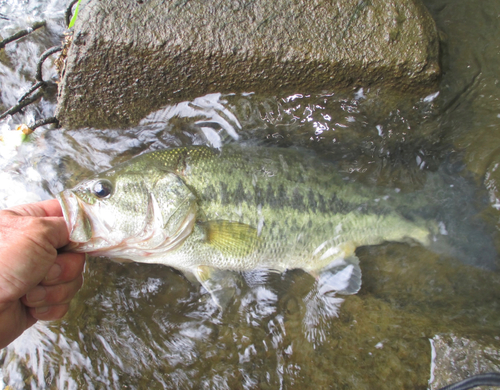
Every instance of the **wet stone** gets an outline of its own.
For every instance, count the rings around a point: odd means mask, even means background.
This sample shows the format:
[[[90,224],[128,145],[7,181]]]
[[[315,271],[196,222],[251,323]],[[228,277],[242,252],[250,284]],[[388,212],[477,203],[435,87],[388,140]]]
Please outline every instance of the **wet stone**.
[[[488,340],[476,340],[451,334],[440,334],[433,337],[431,341],[434,353],[433,354],[434,358],[432,364],[431,371],[430,390],[434,390],[439,389],[447,385],[461,381],[475,375],[492,372],[500,372],[500,341],[498,337]],[[481,386],[481,389],[490,390],[498,387],[485,387]]]
[[[399,90],[412,90],[434,86],[439,75],[437,30],[434,21],[419,0],[388,1],[384,0],[295,1],[281,0],[277,2],[266,0],[229,2],[221,0],[206,1],[198,0],[187,1],[159,0],[132,3],[126,0],[108,2],[90,0],[83,3],[74,30],[74,37],[67,56],[60,88],[57,116],[63,126],[69,128],[90,126],[98,128],[123,127],[135,124],[149,113],[170,102],[188,99],[211,92],[312,93],[364,86],[381,85]]]

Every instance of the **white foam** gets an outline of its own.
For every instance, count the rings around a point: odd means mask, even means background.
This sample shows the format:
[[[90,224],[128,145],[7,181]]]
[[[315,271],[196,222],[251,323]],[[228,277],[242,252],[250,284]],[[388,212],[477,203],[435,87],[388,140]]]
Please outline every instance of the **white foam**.
[[[429,340],[431,347],[431,361],[430,374],[430,378],[428,384],[429,384],[429,388],[431,388],[431,385],[434,380],[434,370],[436,366],[435,361],[436,357],[436,353],[433,339],[429,339]],[[435,338],[439,338],[439,336],[435,336]]]

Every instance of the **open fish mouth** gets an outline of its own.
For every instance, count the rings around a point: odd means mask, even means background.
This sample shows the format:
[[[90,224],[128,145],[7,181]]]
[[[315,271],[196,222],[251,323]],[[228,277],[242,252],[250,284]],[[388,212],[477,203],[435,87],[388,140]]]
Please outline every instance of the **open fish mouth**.
[[[146,262],[148,257],[158,255],[178,249],[193,231],[196,221],[196,207],[190,207],[184,218],[180,222],[175,232],[169,235],[163,228],[162,223],[147,224],[139,234],[124,236],[118,240],[111,239],[110,231],[100,232],[100,223],[95,227],[92,221],[92,216],[85,211],[85,204],[79,197],[70,190],[66,190],[55,196],[61,205],[64,218],[68,228],[70,243],[63,249],[74,252],[85,252],[93,256],[105,256],[109,257],[133,259],[133,261]],[[153,213],[160,211],[155,207]],[[158,221],[153,215],[152,220]]]
[[[85,213],[78,197],[70,190],[66,190],[56,195],[56,198],[59,202],[61,206],[63,214],[69,233],[70,244],[65,249],[76,251],[81,244],[89,242],[92,238],[92,225]]]

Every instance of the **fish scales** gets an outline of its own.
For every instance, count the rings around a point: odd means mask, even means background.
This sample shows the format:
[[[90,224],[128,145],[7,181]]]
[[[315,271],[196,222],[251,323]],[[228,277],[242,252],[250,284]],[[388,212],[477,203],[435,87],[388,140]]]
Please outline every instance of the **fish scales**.
[[[186,147],[148,153],[96,176],[59,195],[73,243],[69,249],[141,262],[167,264],[195,277],[210,291],[214,292],[212,281],[217,280],[218,272],[266,269],[282,272],[288,269],[300,268],[332,283],[332,278],[342,270],[349,270],[357,281],[344,283],[344,293],[352,293],[359,289],[361,274],[354,251],[358,246],[379,244],[385,241],[402,241],[411,240],[427,244],[430,232],[428,223],[417,218],[407,219],[398,213],[399,196],[396,192],[371,188],[348,182],[338,174],[333,164],[325,162],[310,154],[290,149],[228,145],[219,150],[204,147]]]

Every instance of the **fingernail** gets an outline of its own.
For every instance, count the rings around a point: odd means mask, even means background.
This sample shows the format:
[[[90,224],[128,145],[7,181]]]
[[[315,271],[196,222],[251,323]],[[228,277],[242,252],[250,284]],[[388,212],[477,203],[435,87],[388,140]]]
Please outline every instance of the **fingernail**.
[[[26,298],[28,302],[33,303],[35,303],[43,300],[46,296],[46,291],[45,287],[41,286],[36,287],[26,294]]]
[[[38,307],[34,309],[37,314],[42,314],[47,312],[49,311],[49,307]]]
[[[57,279],[60,275],[62,271],[62,270],[59,264],[55,263],[57,264],[53,264],[47,273],[44,279],[45,282],[49,282]]]

